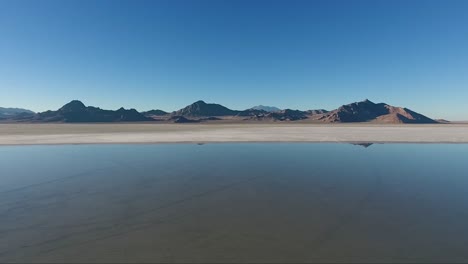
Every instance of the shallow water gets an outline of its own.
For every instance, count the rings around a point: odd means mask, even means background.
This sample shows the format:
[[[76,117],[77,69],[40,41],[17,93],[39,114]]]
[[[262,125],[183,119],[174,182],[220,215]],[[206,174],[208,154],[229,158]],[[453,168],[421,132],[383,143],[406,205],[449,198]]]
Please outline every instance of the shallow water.
[[[234,144],[101,145],[0,147],[0,262],[283,262],[468,262],[468,145],[422,144],[375,144],[367,147],[345,144],[259,144]]]

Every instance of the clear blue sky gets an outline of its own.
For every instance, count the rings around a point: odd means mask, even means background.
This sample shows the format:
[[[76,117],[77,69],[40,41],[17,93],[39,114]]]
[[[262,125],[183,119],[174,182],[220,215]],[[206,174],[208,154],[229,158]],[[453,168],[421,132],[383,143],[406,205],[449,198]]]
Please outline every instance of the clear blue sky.
[[[468,120],[468,1],[394,1],[353,1],[349,0],[337,1],[220,1],[117,1],[66,0],[48,1],[0,0],[0,106],[28,108],[37,111],[56,109],[72,99],[81,99],[85,104],[110,109],[125,108],[175,110],[200,99],[210,102],[220,103],[234,109],[244,109],[259,104],[298,109],[335,108],[342,104],[365,99],[407,107],[432,117]]]

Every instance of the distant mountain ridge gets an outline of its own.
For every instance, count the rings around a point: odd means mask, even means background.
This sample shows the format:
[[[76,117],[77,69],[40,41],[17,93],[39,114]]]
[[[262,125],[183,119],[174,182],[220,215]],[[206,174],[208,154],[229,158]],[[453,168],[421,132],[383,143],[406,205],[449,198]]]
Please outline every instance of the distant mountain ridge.
[[[74,100],[55,111],[51,111],[51,110],[24,117],[18,119],[22,121],[43,122],[65,122],[69,123],[90,122],[124,122],[147,121],[153,120],[144,116],[134,109],[128,109],[121,108],[117,110],[104,110],[96,107],[86,106],[80,101]]]
[[[248,120],[261,120],[282,121],[294,121],[306,119],[308,118],[307,113],[303,111],[297,110],[287,109],[286,109],[274,112],[268,112],[261,110],[264,111],[260,113],[256,113],[253,115],[248,115]]]
[[[34,114],[34,112],[30,110],[19,108],[8,108],[0,107],[0,118],[6,118],[18,115],[30,114]]]
[[[272,106],[256,105],[258,106],[255,106],[249,109],[258,110],[262,110],[268,112],[278,112],[282,110],[276,107]]]
[[[331,111],[320,109],[306,111],[287,109],[271,112],[261,108],[265,108],[260,106],[244,110],[233,110],[219,104],[209,103],[199,100],[179,110],[169,113],[162,110],[152,110],[141,113],[134,109],[105,110],[91,106],[85,106],[81,101],[73,100],[57,110],[38,113],[22,109],[13,109],[8,111],[15,113],[0,117],[3,123],[9,121],[18,122],[67,122],[71,123],[84,122],[127,122],[160,121],[181,123],[231,121],[293,121],[327,123],[368,122],[395,124],[405,123],[416,124],[449,123],[445,120],[440,122],[406,108],[393,106],[383,103],[376,103],[366,100],[343,105],[336,109]],[[265,109],[276,109],[271,106]]]
[[[143,114],[143,115],[148,117],[153,116],[161,116],[168,115],[169,113],[162,110],[157,109],[155,110],[151,110],[143,112],[140,113]]]

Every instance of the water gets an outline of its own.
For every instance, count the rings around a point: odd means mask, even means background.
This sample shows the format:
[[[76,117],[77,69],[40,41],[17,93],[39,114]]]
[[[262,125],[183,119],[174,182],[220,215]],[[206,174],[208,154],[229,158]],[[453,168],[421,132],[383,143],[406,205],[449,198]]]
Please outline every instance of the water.
[[[367,147],[345,144],[208,144],[40,146],[0,147],[0,262],[300,262],[468,262],[468,145],[376,144]]]

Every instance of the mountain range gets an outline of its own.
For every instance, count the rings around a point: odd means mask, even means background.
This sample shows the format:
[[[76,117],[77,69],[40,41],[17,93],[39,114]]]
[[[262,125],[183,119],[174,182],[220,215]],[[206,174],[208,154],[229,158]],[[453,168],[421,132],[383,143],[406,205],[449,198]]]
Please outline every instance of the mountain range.
[[[152,110],[141,113],[134,109],[104,110],[98,107],[86,106],[80,101],[74,100],[66,104],[58,110],[36,113],[23,109],[12,109],[0,108],[0,117],[3,122],[64,122],[68,123],[91,122],[144,122],[157,121],[181,123],[204,122],[247,122],[251,121],[268,122],[279,122],[286,121],[297,122],[330,123],[369,122],[395,124],[403,123],[416,124],[423,124],[440,123],[435,120],[406,108],[393,106],[383,103],[376,103],[366,100],[343,105],[336,109],[329,111],[321,109],[303,111],[290,109],[281,110],[275,107],[256,106],[245,110],[233,110],[219,104],[209,103],[199,100],[181,109],[171,113],[160,110]]]
[[[259,106],[255,106],[250,109],[258,110],[262,110],[268,112],[278,112],[282,110],[276,107],[272,106],[257,105]]]
[[[6,108],[0,107],[0,118],[8,118],[14,116],[27,114],[26,115],[34,114],[34,112],[26,109],[18,108]]]
[[[80,101],[74,100],[55,111],[48,111],[23,115],[16,117],[16,120],[20,121],[41,122],[64,122],[68,123],[91,122],[124,122],[147,121],[151,121],[152,119],[143,115],[134,109],[126,110],[128,109],[121,108],[115,111],[109,110],[104,110],[96,107],[86,106]]]

